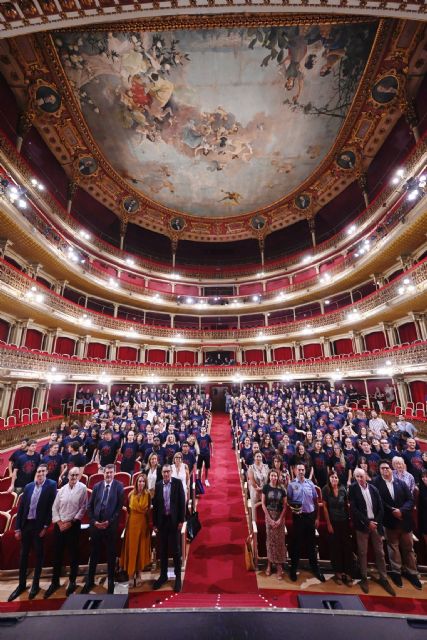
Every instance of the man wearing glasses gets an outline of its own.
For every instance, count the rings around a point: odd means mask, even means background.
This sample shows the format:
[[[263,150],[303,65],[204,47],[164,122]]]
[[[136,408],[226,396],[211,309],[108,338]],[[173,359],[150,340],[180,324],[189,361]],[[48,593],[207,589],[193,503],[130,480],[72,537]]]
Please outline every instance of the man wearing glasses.
[[[182,481],[171,477],[172,470],[170,465],[164,465],[162,469],[162,480],[156,483],[153,501],[153,530],[159,535],[160,549],[160,577],[154,582],[153,589],[158,589],[167,582],[168,558],[168,549],[171,549],[174,563],[175,581],[174,592],[181,592],[181,558],[180,533],[185,517],[185,496]]]
[[[52,508],[52,521],[55,525],[54,530],[54,556],[52,582],[44,594],[44,598],[48,598],[60,588],[60,578],[64,549],[68,549],[70,560],[70,567],[69,584],[66,591],[67,596],[71,595],[76,589],[76,581],[79,565],[79,542],[81,521],[86,512],[87,506],[87,487],[79,480],[80,472],[78,467],[72,467],[68,474],[68,483],[58,491]]]

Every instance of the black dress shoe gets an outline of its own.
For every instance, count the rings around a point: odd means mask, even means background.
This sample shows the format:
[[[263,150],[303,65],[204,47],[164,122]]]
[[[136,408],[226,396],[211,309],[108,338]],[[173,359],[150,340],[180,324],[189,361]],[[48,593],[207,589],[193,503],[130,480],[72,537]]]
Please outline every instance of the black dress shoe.
[[[26,589],[26,585],[18,585],[14,591],[12,592],[8,598],[8,602],[11,602],[20,596]]]
[[[178,577],[175,581],[174,586],[174,591],[175,593],[179,593],[181,591],[182,587],[181,579],[179,578]]]
[[[313,574],[315,578],[317,578],[320,582],[324,583],[325,581],[326,580],[324,575],[318,570],[317,571],[313,571]]]
[[[168,580],[167,575],[166,577],[162,576],[161,576],[154,582],[153,586],[153,590],[157,590],[161,588]]]
[[[406,572],[403,575],[416,589],[421,590],[422,588],[422,584],[417,576]]]
[[[74,582],[70,582],[66,590],[66,595],[67,597],[71,595],[76,591],[77,587],[76,583]]]
[[[29,599],[31,600],[35,598],[39,592],[40,590],[40,588],[38,584],[33,584],[30,590],[29,595]]]
[[[81,594],[89,594],[92,589],[93,589],[94,585],[94,583],[85,583],[81,591]]]
[[[47,590],[46,590],[44,594],[44,598],[46,599],[48,598],[60,588],[60,583],[51,583]]]
[[[388,594],[392,596],[396,596],[396,593],[387,579],[385,579],[381,578],[378,582]]]
[[[400,574],[396,572],[391,572],[389,575],[392,581],[397,587],[402,588],[403,586],[402,578]]]
[[[290,577],[291,581],[296,582],[297,580],[297,574],[296,570],[292,569],[290,571]]]
[[[108,586],[107,593],[110,594],[114,594],[115,583],[113,582],[108,582]]]
[[[368,594],[369,592],[369,587],[367,578],[362,578],[359,583],[359,585],[362,590],[365,594]]]

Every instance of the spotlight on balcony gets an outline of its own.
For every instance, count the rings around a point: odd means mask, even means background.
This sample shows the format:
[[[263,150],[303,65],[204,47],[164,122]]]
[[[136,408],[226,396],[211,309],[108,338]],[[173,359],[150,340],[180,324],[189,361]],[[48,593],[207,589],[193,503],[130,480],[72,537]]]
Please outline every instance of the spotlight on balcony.
[[[135,262],[132,258],[128,257],[127,257],[125,261],[128,266],[135,266]]]
[[[191,297],[187,297],[185,300],[186,304],[191,305],[194,303],[194,299]]]
[[[79,232],[80,237],[81,237],[86,240],[90,240],[91,237],[89,233],[82,229]]]
[[[92,321],[90,317],[86,314],[83,314],[82,318],[81,319],[81,324],[86,327],[90,327],[92,325]]]
[[[111,376],[107,375],[105,372],[102,372],[98,380],[99,383],[103,385],[108,385],[110,384],[112,380]]]
[[[356,232],[356,225],[352,224],[347,231],[347,235],[351,236],[352,235]]]
[[[113,278],[109,278],[109,286],[110,286],[116,289],[120,286],[118,281]]]
[[[258,295],[253,295],[252,297],[252,301],[255,302],[260,302],[261,297]]]

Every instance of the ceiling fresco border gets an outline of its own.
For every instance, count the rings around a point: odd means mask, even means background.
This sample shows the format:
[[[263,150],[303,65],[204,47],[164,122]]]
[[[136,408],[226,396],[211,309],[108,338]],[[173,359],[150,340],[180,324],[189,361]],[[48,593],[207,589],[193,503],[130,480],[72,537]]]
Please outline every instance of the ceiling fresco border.
[[[390,111],[390,105],[375,105],[371,99],[363,99],[373,79],[391,72],[400,73],[399,64],[402,69],[409,62],[402,53],[394,56],[387,52],[385,67],[383,55],[385,44],[393,28],[398,37],[404,30],[405,22],[380,21],[370,55],[347,117],[332,148],[315,172],[305,181],[279,201],[266,207],[231,218],[198,218],[193,215],[185,216],[182,212],[167,208],[143,196],[118,175],[105,159],[94,141],[84,120],[77,102],[67,80],[63,78],[59,60],[50,35],[41,33],[37,38],[40,51],[45,51],[45,62],[41,69],[45,83],[51,81],[46,66],[49,62],[57,85],[66,98],[65,102],[72,107],[72,119],[84,133],[85,144],[77,145],[78,155],[94,155],[99,166],[119,188],[114,195],[115,206],[111,207],[120,218],[127,219],[146,228],[171,236],[171,221],[178,216],[184,218],[184,223],[178,233],[179,239],[206,241],[218,241],[242,239],[252,237],[258,238],[300,220],[313,218],[317,212],[326,202],[320,200],[320,205],[315,208],[317,187],[313,183],[315,177],[324,176],[323,182],[332,193],[333,180],[340,183],[342,189],[360,176],[360,166],[353,167],[356,171],[348,171],[336,164],[337,151],[352,147],[356,149],[356,156],[360,159],[358,151],[363,150],[363,142],[373,134],[372,121],[386,123],[385,115],[389,112],[397,112],[396,106]],[[161,24],[162,30],[186,27],[211,28],[215,26],[258,25],[263,24],[271,26],[290,22],[291,15],[208,16],[189,16],[164,20],[153,19],[141,21],[133,21],[114,25],[114,30],[146,29],[157,30]],[[299,15],[292,18],[299,24],[312,23],[315,17],[322,23],[357,22],[368,22],[365,17]],[[294,205],[296,195],[308,193],[313,205],[302,211]],[[126,197],[132,197],[140,201],[134,215],[128,214],[121,205]],[[266,224],[261,232],[250,225],[253,216],[260,213],[266,218]],[[412,53],[420,39],[421,22],[419,27],[412,33],[410,49]],[[364,140],[355,134],[361,130],[364,120],[370,123],[369,137],[365,132]],[[36,114],[34,123],[46,131],[49,119],[44,113],[40,122]],[[77,181],[82,185],[90,185],[90,174],[77,175]],[[106,30],[106,25],[91,25],[90,30]],[[40,71],[40,66],[32,62],[32,74]],[[329,183],[324,170],[328,162],[330,167]],[[366,107],[368,114],[361,113]],[[70,126],[70,117],[65,120]],[[337,195],[335,186],[333,197]],[[355,122],[359,115],[359,123]],[[108,191],[112,191],[110,184]]]
[[[298,194],[309,191],[312,196],[314,181],[324,174],[326,167],[334,161],[336,155],[351,132],[365,101],[365,96],[376,74],[387,43],[394,26],[394,21],[379,21],[373,44],[364,70],[346,117],[332,146],[318,167],[312,172],[310,176],[283,197],[264,206],[234,217],[218,216],[212,221],[192,215],[186,215],[185,211],[169,208],[157,202],[138,190],[134,190],[115,170],[106,159],[95,141],[83,115],[79,104],[64,72],[51,36],[47,34],[38,35],[41,50],[45,52],[45,62],[50,68],[57,86],[61,86],[62,93],[78,130],[84,141],[84,145],[78,145],[93,155],[106,174],[118,186],[120,194],[117,199],[122,201],[125,193],[141,202],[138,211],[147,218],[149,211],[154,211],[157,222],[159,215],[163,216],[163,222],[179,215],[184,217],[190,232],[193,221],[197,221],[199,230],[209,228],[208,236],[217,235],[214,229],[226,222],[232,224],[234,232],[243,224],[250,233],[250,220],[254,214],[263,213],[271,224],[278,208],[286,207],[286,218],[289,224],[313,214],[314,197],[308,198],[310,206],[304,209],[291,205],[296,201]],[[132,21],[115,25],[114,31],[137,31],[144,30],[157,31],[160,27],[164,30],[188,28],[197,29],[208,29],[213,27],[274,26],[282,24],[345,23],[364,23],[366,19],[358,18],[311,16],[226,16],[189,16],[185,18],[172,18],[165,20]],[[93,25],[88,31],[105,31],[105,26]],[[123,217],[123,211],[120,207],[119,217]]]
[[[122,19],[202,13],[207,14],[228,13],[246,13],[250,7],[251,12],[292,13],[315,13],[372,16],[405,19],[427,20],[427,7],[424,0],[397,1],[393,0],[340,0],[338,4],[336,0],[113,0],[109,1],[99,0],[17,0],[9,2],[0,1],[0,38],[43,31],[55,30],[72,26],[84,26],[89,23],[98,22],[110,23]]]

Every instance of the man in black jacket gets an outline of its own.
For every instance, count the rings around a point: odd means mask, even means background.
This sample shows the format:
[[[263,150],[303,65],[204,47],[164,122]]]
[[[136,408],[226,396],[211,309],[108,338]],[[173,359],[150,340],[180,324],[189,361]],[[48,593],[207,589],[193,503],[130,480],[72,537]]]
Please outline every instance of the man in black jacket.
[[[80,593],[88,594],[94,585],[95,576],[100,546],[104,542],[107,554],[108,580],[108,593],[114,593],[114,579],[116,556],[117,533],[119,517],[123,503],[124,492],[122,483],[114,479],[115,469],[113,464],[107,464],[104,470],[104,480],[96,484],[93,489],[88,507],[88,513],[90,521],[90,537],[91,547],[88,573],[85,584]]]
[[[414,506],[414,500],[408,486],[403,482],[393,477],[392,470],[389,461],[383,460],[379,464],[380,475],[374,481],[383,502],[384,510],[384,525],[390,563],[392,570],[390,576],[395,585],[402,588],[402,573],[417,590],[422,588],[417,568],[417,562],[413,547],[413,538],[412,534],[413,522],[412,517]]]
[[[35,480],[26,485],[19,506],[16,521],[15,538],[21,542],[21,549],[18,586],[9,597],[8,602],[16,599],[26,588],[26,581],[28,562],[31,547],[34,548],[36,560],[32,585],[29,595],[29,599],[35,598],[40,589],[39,581],[43,564],[43,557],[44,537],[52,519],[52,507],[56,494],[56,484],[53,480],[47,479],[47,468],[46,464],[40,464],[35,473]]]
[[[356,533],[356,537],[358,552],[361,575],[360,587],[364,593],[370,593],[367,578],[367,560],[368,544],[370,539],[375,556],[376,565],[380,575],[379,583],[387,593],[394,596],[396,595],[387,578],[383,541],[383,520],[384,510],[381,498],[377,489],[372,484],[367,482],[365,471],[357,467],[354,473],[355,481],[349,489],[350,513]]]
[[[159,534],[160,548],[160,575],[153,585],[153,589],[158,589],[167,582],[168,556],[168,549],[171,548],[174,562],[175,582],[174,589],[175,593],[181,591],[181,557],[180,534],[185,518],[185,496],[182,481],[171,477],[171,465],[163,465],[162,472],[163,480],[156,483],[153,501],[153,519],[154,531]]]

